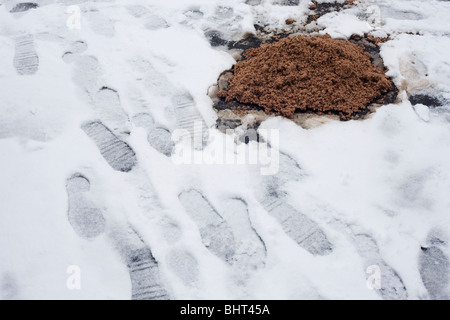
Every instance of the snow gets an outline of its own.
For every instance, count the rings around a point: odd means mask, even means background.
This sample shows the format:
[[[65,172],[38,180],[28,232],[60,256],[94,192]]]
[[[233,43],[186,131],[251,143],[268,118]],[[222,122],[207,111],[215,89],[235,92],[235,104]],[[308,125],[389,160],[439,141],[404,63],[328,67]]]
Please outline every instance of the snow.
[[[175,164],[173,153],[178,148],[167,138],[180,127],[193,135],[191,121],[199,121],[201,130],[211,130],[203,148],[193,151],[201,159],[226,137],[213,128],[217,117],[207,92],[221,72],[235,63],[229,51],[211,46],[205,33],[216,30],[227,40],[239,40],[246,32],[255,32],[254,22],[282,28],[287,17],[304,23],[311,1],[301,1],[295,6],[282,5],[286,1],[188,0],[35,1],[40,7],[23,12],[10,13],[18,1],[0,0],[0,165],[0,299],[128,299],[141,296],[168,297],[175,299],[316,299],[449,298],[450,290],[447,286],[450,224],[450,124],[450,66],[448,62],[450,1],[359,1],[358,6],[322,16],[317,23],[334,38],[347,38],[354,34],[390,35],[391,39],[382,45],[381,54],[399,91],[399,103],[380,107],[369,119],[344,122],[330,121],[309,131],[280,116],[264,121],[259,132],[270,144],[273,155],[280,154],[280,171],[271,177],[260,174],[264,164]],[[408,96],[419,93],[440,97],[444,105],[436,108],[408,102]],[[103,225],[91,233],[75,220],[85,211],[94,212]],[[379,265],[384,291],[368,289],[368,267]],[[80,7],[81,29],[69,29],[66,23],[71,15],[67,10],[72,4]],[[71,275],[66,272],[72,266],[79,266],[81,289],[69,289],[66,284]],[[243,154],[261,147],[255,141],[246,146],[227,145],[227,155]],[[367,8],[374,5],[380,7],[380,25],[371,25],[367,19]],[[79,191],[74,196],[70,178],[83,176]],[[318,243],[309,243],[300,236],[309,232]],[[143,274],[138,271],[140,261],[147,266]],[[139,280],[154,288],[150,293]],[[292,228],[295,222],[308,227]],[[97,130],[88,129],[97,122]],[[437,260],[442,267],[432,267]]]
[[[327,33],[334,38],[339,39],[348,39],[352,34],[356,34],[362,36],[372,30],[372,29],[367,21],[360,20],[358,17],[353,14],[347,13],[340,13],[336,12],[325,15],[317,20],[318,24],[326,26],[326,28],[319,33],[323,34]]]
[[[423,121],[428,122],[430,121],[430,110],[428,106],[422,104],[418,104],[414,106],[413,107],[417,114]]]

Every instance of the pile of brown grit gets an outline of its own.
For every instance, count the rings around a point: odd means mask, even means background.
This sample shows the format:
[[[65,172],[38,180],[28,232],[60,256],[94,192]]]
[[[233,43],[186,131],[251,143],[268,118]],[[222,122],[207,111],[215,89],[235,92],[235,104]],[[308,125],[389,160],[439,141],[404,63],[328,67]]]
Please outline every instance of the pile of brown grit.
[[[240,103],[262,107],[268,113],[274,113],[290,118],[298,111],[310,111],[320,114],[332,113],[340,115],[342,119],[349,119],[356,114],[366,110],[368,105],[392,88],[392,84],[383,70],[378,69],[370,62],[370,53],[364,52],[364,48],[345,40],[332,39],[329,35],[313,37],[302,35],[285,38],[270,44],[263,44],[260,48],[248,49],[244,54],[244,60],[240,61],[234,66],[233,75],[229,82],[228,89],[219,91],[218,96],[227,102],[235,100]]]

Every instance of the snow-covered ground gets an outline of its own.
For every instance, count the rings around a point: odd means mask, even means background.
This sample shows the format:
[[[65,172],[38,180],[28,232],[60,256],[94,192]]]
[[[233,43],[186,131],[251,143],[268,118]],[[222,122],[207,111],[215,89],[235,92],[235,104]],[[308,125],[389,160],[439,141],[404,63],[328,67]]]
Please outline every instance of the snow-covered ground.
[[[287,18],[305,22],[311,1],[257,0],[36,0],[34,6],[19,5],[17,0],[0,0],[0,299],[405,299],[449,298],[450,244],[450,95],[450,1],[362,0],[356,6],[318,19],[322,32],[340,38],[371,32],[376,36],[391,35],[391,40],[382,45],[381,54],[399,91],[399,103],[382,107],[370,118],[363,121],[333,122],[307,130],[279,116],[265,121],[259,129],[271,150],[269,162],[256,164],[180,164],[175,155],[187,142],[182,136],[198,129],[210,129],[208,140],[193,150],[194,158],[207,154],[224,140],[225,135],[214,129],[217,117],[207,92],[222,71],[230,68],[236,60],[223,48],[211,46],[208,38],[213,34],[235,41],[254,29],[256,22],[282,28]],[[413,106],[407,97],[420,93],[435,96],[442,100],[441,107]],[[256,142],[236,147],[228,142],[224,157],[262,148]],[[263,171],[275,158],[278,172]]]

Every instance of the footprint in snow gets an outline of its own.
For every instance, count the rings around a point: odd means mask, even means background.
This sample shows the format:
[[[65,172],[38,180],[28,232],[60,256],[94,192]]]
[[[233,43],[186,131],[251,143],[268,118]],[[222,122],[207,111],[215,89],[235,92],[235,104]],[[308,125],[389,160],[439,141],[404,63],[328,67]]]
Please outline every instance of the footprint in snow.
[[[193,189],[191,190],[182,192],[179,196],[180,201],[188,214],[194,221],[198,227],[203,244],[214,254],[227,263],[232,264],[236,253],[236,245],[232,230],[228,224],[212,206],[206,198],[198,191]]]
[[[162,153],[168,155],[170,154],[174,146],[171,138],[174,130],[183,130],[184,134],[179,139],[189,138],[193,141],[199,141],[194,146],[196,150],[201,150],[206,143],[208,134],[208,128],[206,122],[197,108],[195,101],[191,94],[187,92],[180,91],[176,89],[166,76],[155,68],[152,63],[144,59],[137,58],[130,63],[132,63],[133,71],[142,78],[146,90],[150,90],[160,96],[171,100],[170,105],[164,110],[169,120],[173,124],[168,128],[153,124],[141,127],[146,128],[149,134],[149,144]]]
[[[176,120],[176,129],[182,129],[189,133],[191,139],[197,138],[199,145],[195,145],[196,150],[202,149],[205,142],[207,138],[208,128],[203,118],[197,108],[194,100],[192,96],[188,93],[182,93],[174,96],[173,100],[174,112]]]
[[[105,231],[105,219],[100,209],[96,207],[94,203],[89,198],[88,193],[90,189],[90,183],[87,178],[80,174],[76,174],[67,180],[66,184],[66,188],[68,195],[69,204],[68,215],[68,219],[72,227],[77,234],[78,235],[83,238],[90,239],[97,237]]]
[[[247,0],[244,2],[248,5],[252,6],[256,6],[261,4],[261,0]]]
[[[97,58],[92,56],[80,55],[76,53],[66,52],[63,56],[63,60],[67,63],[75,62],[75,66],[73,75],[73,79],[74,83],[84,90],[90,95],[92,95],[97,92],[101,82],[100,75],[101,77],[101,69]]]
[[[172,136],[171,132],[167,129],[163,127],[156,125],[154,119],[150,114],[146,113],[142,113],[133,117],[133,123],[137,126],[146,129],[148,134],[147,139],[151,147],[168,157],[172,155],[175,144],[172,140]]]
[[[150,130],[148,134],[148,141],[151,146],[158,151],[168,157],[172,155],[174,147],[174,143],[172,140],[172,135],[168,129],[157,127]]]
[[[168,267],[179,279],[186,286],[191,287],[195,285],[198,281],[199,277],[199,270],[198,263],[195,257],[185,249],[177,248],[168,253],[167,259],[167,263]]]
[[[73,42],[66,53],[76,54],[80,54],[84,52],[88,49],[88,46],[86,42],[81,40],[80,40]]]
[[[233,8],[224,6],[218,6],[215,11],[215,15],[219,20],[224,19],[228,19],[233,17],[234,13],[234,12]]]
[[[126,263],[130,277],[132,289],[132,300],[169,300],[170,296],[164,286],[160,273],[159,266],[150,249],[143,241],[137,233],[131,229],[125,231],[121,229],[115,229],[110,234],[113,242],[119,253]]]
[[[101,86],[102,81],[101,76],[102,73],[98,59],[93,56],[82,55],[88,47],[85,41],[74,41],[64,54],[62,58],[67,63],[75,63],[73,79],[78,86],[85,90],[88,99],[97,115],[108,128],[114,132],[123,131],[129,119],[127,114],[122,107],[119,92],[112,88],[105,86]]]
[[[274,6],[275,5],[288,6],[298,6],[300,2],[300,0],[277,0],[273,1]]]
[[[132,300],[169,300],[170,298],[165,289],[161,285],[158,265],[149,248],[144,248],[130,253],[127,258],[128,258],[127,264],[130,274],[132,286]]]
[[[325,256],[333,252],[333,246],[329,241],[326,235],[316,222],[300,212],[286,202],[288,201],[279,196],[269,196],[262,202],[263,207],[277,220],[287,235],[295,241],[298,245],[314,255]]]
[[[115,34],[115,22],[107,16],[103,14],[98,11],[94,11],[90,10],[92,11],[83,12],[83,18],[85,18],[93,32],[100,35],[108,37],[113,37]]]
[[[92,95],[92,99],[94,108],[98,116],[106,126],[107,125],[112,131],[117,132],[122,130],[126,125],[128,121],[128,116],[124,109],[122,108],[119,93],[115,90],[111,88],[107,87],[103,87]]]
[[[447,242],[439,232],[432,231],[428,237],[426,246],[421,248],[421,253],[419,259],[419,269],[422,280],[429,294],[431,299],[436,300],[442,299],[445,300],[449,299],[450,295],[449,285],[450,281],[450,264],[448,256],[443,252],[447,247]]]
[[[24,3],[19,3],[10,10],[10,13],[20,13],[28,11],[32,9],[36,9],[40,6],[36,3],[28,2],[22,2]]]
[[[199,142],[194,148],[201,151],[207,139],[208,129],[207,125],[203,117],[199,111],[192,96],[189,92],[184,92],[176,89],[166,76],[155,68],[152,63],[144,59],[136,58],[132,63],[133,71],[142,78],[146,89],[156,93],[161,96],[172,100],[170,106],[165,110],[169,119],[174,125],[168,130],[172,132],[174,129],[183,130],[187,134],[181,138],[188,136],[193,140],[195,136]],[[166,128],[161,128],[158,134],[167,136]]]
[[[380,9],[382,17],[401,21],[410,20],[417,21],[425,19],[427,17],[423,16],[420,12],[409,11],[405,10],[398,10],[385,6],[381,6]]]
[[[39,58],[35,48],[34,39],[33,35],[23,35],[15,37],[15,55],[13,61],[14,66],[16,70],[19,75],[33,75],[38,71],[39,67]]]
[[[13,274],[6,272],[8,273],[4,273],[0,279],[0,300],[15,300],[18,298],[19,292],[19,287],[17,283],[17,281]]]
[[[192,190],[181,193],[179,197],[180,201],[189,215],[194,221],[198,227],[202,241],[206,248],[225,262],[233,266],[234,274],[233,276],[238,284],[245,284],[251,274],[259,269],[264,268],[266,257],[266,248],[264,242],[253,227],[249,216],[248,207],[245,201],[236,198],[228,199],[224,204],[224,208],[221,215],[216,211],[203,194],[193,188]],[[196,263],[190,255],[186,253],[185,255],[177,254],[171,261],[182,258],[190,262],[190,267],[182,272],[174,267],[177,272],[185,276],[179,278],[182,278],[189,274],[191,269],[196,270]]]
[[[137,18],[143,21],[144,23],[145,28],[149,30],[157,30],[167,28],[169,27],[169,25],[165,19],[159,16],[154,14],[148,9],[144,6],[139,5],[135,5],[133,6],[129,6],[128,9],[129,13],[136,18]]]
[[[103,157],[114,170],[124,172],[130,172],[137,163],[137,159],[134,151],[128,144],[120,139],[100,121],[94,121],[83,124],[82,128],[87,135],[91,138],[98,148]]]
[[[296,161],[286,154],[280,153],[279,170],[277,174],[273,176],[268,176],[264,178],[265,191],[261,203],[267,212],[277,219],[286,234],[299,244],[298,245],[314,255],[324,256],[330,254],[333,250],[333,246],[329,241],[325,233],[316,222],[300,212],[289,204],[288,205],[286,194],[280,189],[289,181],[295,181],[300,179],[303,174],[301,169]]]
[[[109,228],[108,233],[113,245],[117,250],[127,266],[130,277],[132,289],[132,294],[131,298],[134,300],[164,300],[171,299],[163,285],[157,261],[154,258],[150,249],[143,241],[137,233],[130,228],[125,230],[120,227]],[[89,239],[96,237],[105,232],[106,226],[106,222],[101,210],[97,208],[89,198],[90,183],[89,180],[80,174],[76,174],[68,179],[66,186],[69,199],[69,209],[68,213],[69,221],[76,233],[81,237]]]
[[[386,263],[381,256],[379,248],[375,240],[367,234],[358,234],[353,237],[353,242],[356,247],[358,252],[365,262],[365,267],[368,268],[372,266],[376,266],[380,269],[381,275],[381,288],[375,291],[385,300],[406,300],[408,297],[407,291],[402,280],[395,270]]]
[[[199,20],[203,18],[204,17],[204,13],[198,7],[196,8],[192,8],[184,12],[183,14],[186,18],[188,20],[183,21],[183,24],[187,24],[190,22]]]
[[[225,202],[221,211],[223,217],[229,224],[235,239],[236,245],[236,252],[234,258],[234,265],[238,266],[240,271],[247,273],[265,267],[266,252],[266,248],[262,239],[253,226],[249,216],[248,206],[246,202],[238,198],[232,198]]]

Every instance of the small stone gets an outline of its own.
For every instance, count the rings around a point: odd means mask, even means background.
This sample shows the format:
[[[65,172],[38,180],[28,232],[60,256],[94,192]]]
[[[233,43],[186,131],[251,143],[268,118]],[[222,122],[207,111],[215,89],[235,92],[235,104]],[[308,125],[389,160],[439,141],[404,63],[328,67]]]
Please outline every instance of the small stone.
[[[295,23],[297,21],[295,19],[289,18],[288,19],[287,18],[285,22],[286,24],[287,25],[291,25]]]

